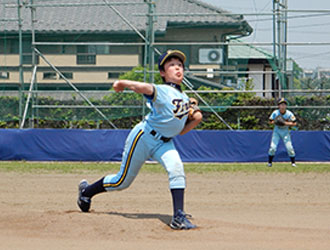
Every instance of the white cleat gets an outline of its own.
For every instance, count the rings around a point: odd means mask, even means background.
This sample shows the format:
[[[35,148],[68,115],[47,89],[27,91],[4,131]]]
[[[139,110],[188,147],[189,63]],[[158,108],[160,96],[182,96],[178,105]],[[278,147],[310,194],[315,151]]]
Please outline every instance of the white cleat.
[[[267,165],[268,167],[272,167],[272,163],[268,163]]]
[[[290,164],[293,166],[291,167],[297,167],[295,163]]]

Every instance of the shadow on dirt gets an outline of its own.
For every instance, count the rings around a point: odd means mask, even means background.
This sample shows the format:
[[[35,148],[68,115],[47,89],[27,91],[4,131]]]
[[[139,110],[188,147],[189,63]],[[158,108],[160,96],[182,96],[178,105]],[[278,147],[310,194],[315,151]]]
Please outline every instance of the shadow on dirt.
[[[109,212],[105,214],[120,216],[131,219],[158,219],[163,223],[167,225],[169,225],[172,217],[169,215],[164,214],[160,214],[154,213],[156,214],[150,213],[127,213],[113,212]]]

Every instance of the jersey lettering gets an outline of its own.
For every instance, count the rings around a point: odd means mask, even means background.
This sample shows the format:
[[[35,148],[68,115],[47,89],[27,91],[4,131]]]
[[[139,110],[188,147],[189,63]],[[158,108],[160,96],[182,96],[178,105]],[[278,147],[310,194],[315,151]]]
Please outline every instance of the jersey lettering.
[[[181,119],[186,115],[188,114],[189,110],[189,103],[183,103],[183,100],[181,99],[174,99],[173,98],[172,103],[175,107],[175,109],[173,109],[174,115],[176,118]]]

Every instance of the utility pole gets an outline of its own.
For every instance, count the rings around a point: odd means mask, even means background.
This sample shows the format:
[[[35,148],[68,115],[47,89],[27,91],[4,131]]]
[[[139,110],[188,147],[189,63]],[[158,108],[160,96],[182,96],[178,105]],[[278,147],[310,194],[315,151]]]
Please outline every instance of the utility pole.
[[[273,40],[274,44],[273,48],[274,58],[276,58],[276,51],[277,53],[277,60],[278,72],[277,76],[279,81],[278,88],[278,93],[279,97],[282,97],[282,88],[287,88],[287,48],[287,21],[288,19],[287,14],[288,4],[288,0],[273,0],[273,15],[274,13],[273,22]],[[277,30],[277,35],[276,33]]]
[[[154,83],[154,69],[155,71],[154,64],[155,64],[154,60],[155,58],[154,49],[153,45],[155,41],[154,30],[154,21],[155,23],[154,16],[155,2],[152,0],[144,0],[148,5],[148,9],[147,18],[148,16],[146,31],[145,37],[144,56],[144,82],[150,81],[148,82],[153,83]],[[142,119],[143,119],[145,115],[146,110],[145,109],[145,103],[143,100]],[[150,72],[149,73],[149,77],[147,80],[147,70]],[[148,70],[147,68],[147,64],[148,66]]]
[[[30,0],[31,7],[31,27],[32,45],[32,68],[34,68],[35,67],[37,63],[36,59],[35,46],[35,7],[32,5],[34,4],[34,0]],[[35,123],[34,125],[35,113],[33,107],[36,101],[36,94],[32,94],[31,116],[31,118],[30,127],[34,128]],[[37,74],[34,76],[35,82],[33,86],[33,89],[36,90],[37,88],[36,89]],[[37,111],[38,113],[38,110]],[[38,117],[38,114],[37,115]]]
[[[22,31],[21,7],[22,8],[21,0],[17,0],[18,21],[19,39],[19,91],[19,124],[23,123],[22,122],[23,108],[23,103],[24,97],[23,93],[24,89],[24,81],[23,62],[23,50]]]
[[[149,36],[147,38],[149,43],[148,50],[148,57],[150,76],[149,74],[149,79],[148,79],[150,83],[154,83],[155,60],[154,45],[155,40],[154,29],[154,22],[155,22],[154,18],[155,18],[154,14],[155,6],[155,2],[152,0],[147,0],[148,6],[148,34]]]

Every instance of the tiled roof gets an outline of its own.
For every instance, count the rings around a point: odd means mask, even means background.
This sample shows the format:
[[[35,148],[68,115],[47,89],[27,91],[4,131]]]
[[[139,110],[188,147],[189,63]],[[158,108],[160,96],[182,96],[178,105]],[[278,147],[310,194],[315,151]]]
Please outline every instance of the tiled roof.
[[[241,45],[236,45],[228,46],[228,53],[229,59],[272,59],[273,57],[270,52],[267,51],[263,49],[255,47],[250,45],[243,44]],[[243,42],[236,40],[234,40],[230,42],[232,43],[239,44]]]
[[[36,17],[35,30],[39,32],[80,32],[91,32],[98,33],[111,32],[122,33],[133,32],[131,28],[108,6],[88,6],[56,7],[36,7]],[[157,20],[155,24],[155,31],[165,33],[167,26],[180,24],[197,26],[200,25],[230,26],[236,28],[237,33],[241,34],[250,32],[253,30],[246,21],[240,16],[235,16],[221,15],[221,13],[230,13],[226,11],[201,2],[196,0],[155,0],[156,6],[155,13],[172,14],[186,13],[192,15],[162,16],[157,16]],[[129,2],[138,4],[118,5],[112,5],[139,30],[146,30],[147,19],[145,15],[148,11],[148,5],[142,0],[49,0],[34,0],[35,4],[56,4],[71,3],[75,4],[104,3],[118,3]],[[10,19],[17,18],[17,8],[4,8],[3,2],[17,4],[17,0],[0,0],[0,15],[1,19]],[[22,7],[22,14],[23,24],[22,31],[31,31],[31,15],[30,8]],[[18,28],[17,22],[8,22],[0,21],[0,31],[13,32],[17,32]],[[214,14],[220,15],[193,15],[197,13]],[[23,1],[28,3],[31,1]]]

